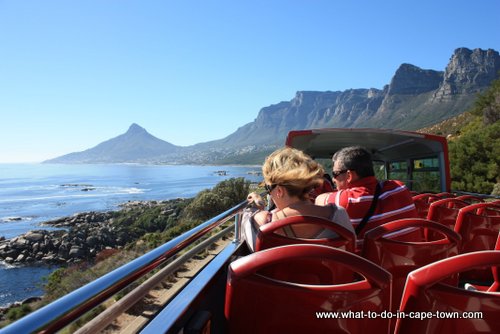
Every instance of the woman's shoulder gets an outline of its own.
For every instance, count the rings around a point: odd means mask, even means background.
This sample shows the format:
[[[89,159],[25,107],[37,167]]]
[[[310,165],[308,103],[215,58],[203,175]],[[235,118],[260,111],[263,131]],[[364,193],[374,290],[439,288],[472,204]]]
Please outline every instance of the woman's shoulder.
[[[336,192],[327,192],[318,195],[315,200],[315,204],[320,206],[324,206],[328,204],[330,201],[330,197]]]
[[[268,211],[262,210],[260,210],[253,215],[252,218],[258,225],[262,225],[268,223],[271,219],[271,217],[272,213]]]

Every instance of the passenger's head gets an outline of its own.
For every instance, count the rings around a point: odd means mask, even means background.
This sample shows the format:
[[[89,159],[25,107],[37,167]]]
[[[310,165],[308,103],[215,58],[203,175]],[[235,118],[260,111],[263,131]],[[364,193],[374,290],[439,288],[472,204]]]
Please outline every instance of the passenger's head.
[[[290,197],[298,197],[302,199],[306,199],[309,192],[323,182],[322,178],[324,173],[322,166],[301,151],[296,149],[286,147],[286,148],[279,149],[268,156],[262,168],[265,184],[273,189],[278,185],[285,189]]]
[[[351,147],[346,147],[336,152],[332,157],[333,167],[333,173],[334,180],[338,189],[344,189],[348,188],[350,182],[366,177],[375,175],[372,161],[370,153],[364,148],[357,146],[353,146]]]

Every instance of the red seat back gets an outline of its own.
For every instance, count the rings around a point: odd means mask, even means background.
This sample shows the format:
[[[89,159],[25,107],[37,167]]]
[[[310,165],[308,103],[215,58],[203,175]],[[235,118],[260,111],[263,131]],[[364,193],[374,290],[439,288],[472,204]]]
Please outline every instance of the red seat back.
[[[356,312],[381,312],[390,309],[391,289],[391,275],[387,271],[367,260],[344,250],[318,245],[289,245],[260,251],[234,261],[229,267],[226,294],[225,315],[228,322],[229,333],[335,333],[341,332],[361,333],[369,330],[378,333],[389,333],[389,319],[372,319],[355,317]],[[348,282],[337,282],[336,273],[331,272],[332,264],[356,273],[358,279]],[[351,316],[337,319],[321,319],[318,313],[328,314],[334,311]]]
[[[461,209],[458,214],[455,229],[462,237],[462,246],[461,253],[465,253],[483,250],[494,250],[500,230],[500,206],[488,203],[480,203],[470,205]],[[492,280],[492,275],[490,269],[482,270],[474,270],[463,274],[461,278],[468,280],[484,282]]]
[[[457,196],[456,199],[461,200],[470,204],[479,203],[481,203],[485,201],[480,197],[479,197],[472,195],[460,195],[462,196]]]
[[[427,219],[440,223],[452,229],[453,229],[460,209],[469,205],[469,203],[453,198],[446,198],[431,203],[428,211]]]
[[[493,266],[492,269],[493,281],[492,285],[488,288],[487,292],[500,292],[500,271],[498,266]],[[500,251],[500,231],[497,238],[496,244],[494,249],[498,251]]]
[[[256,239],[255,251],[266,249],[279,246],[294,244],[311,244],[324,245],[344,249],[353,253],[356,245],[356,237],[354,232],[344,227],[329,220],[318,217],[308,216],[292,216],[263,225],[259,229]],[[301,237],[301,232],[310,230],[315,229],[321,231],[326,230],[332,237],[321,238]],[[287,236],[283,233],[288,229],[295,231],[296,237]]]
[[[493,205],[488,203],[476,203],[461,209],[458,214],[455,229],[462,237],[463,242],[462,247],[462,252],[468,252],[482,250],[490,250],[494,249],[498,234],[500,230],[500,206]]]
[[[500,266],[500,251],[482,251],[463,254],[433,263],[411,272],[408,276],[401,304],[400,309],[407,316],[397,318],[395,333],[411,334],[416,333],[459,333],[500,333],[500,322],[498,318],[500,311],[500,294],[464,290],[441,282],[452,275],[478,267]],[[426,315],[425,320],[408,316],[411,314]],[[467,312],[465,318],[463,312]]]
[[[393,311],[397,312],[408,273],[430,263],[449,257],[457,255],[459,251],[461,238],[459,234],[450,229],[445,226],[435,222],[418,218],[398,220],[385,224],[371,230],[365,235],[365,239],[363,251],[363,257],[379,265],[388,271],[393,275]],[[408,235],[418,236],[418,239],[409,240]],[[402,231],[412,231],[411,234],[403,234]],[[425,233],[430,230],[434,233]]]
[[[428,193],[422,193],[424,194],[419,194],[412,197],[414,204],[415,204],[418,215],[418,217],[426,219],[429,210],[429,207],[431,203],[440,199],[442,199],[434,194]]]
[[[437,196],[441,198],[441,199],[448,198],[455,198],[456,196],[455,194],[447,192],[443,192],[435,194]]]

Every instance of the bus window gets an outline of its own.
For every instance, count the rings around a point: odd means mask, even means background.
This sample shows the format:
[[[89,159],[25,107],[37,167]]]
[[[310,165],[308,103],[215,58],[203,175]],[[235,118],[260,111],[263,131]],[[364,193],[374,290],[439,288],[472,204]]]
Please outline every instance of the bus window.
[[[413,173],[412,177],[413,181],[413,185],[412,190],[419,192],[441,192],[440,183],[441,185],[439,166],[439,161],[437,157],[430,158],[418,159],[413,160]]]
[[[317,162],[324,168],[325,172],[331,175],[332,169],[332,162],[331,158],[326,159],[324,158],[316,158],[318,159],[313,159]]]
[[[384,161],[380,161],[376,160],[378,161],[373,161],[373,165],[375,174],[375,177],[379,180],[383,180],[387,179],[386,171],[385,167],[385,163]]]
[[[408,177],[408,162],[406,161],[391,161],[388,166],[388,175],[389,179],[393,179],[403,181],[401,182],[407,183],[409,182]]]

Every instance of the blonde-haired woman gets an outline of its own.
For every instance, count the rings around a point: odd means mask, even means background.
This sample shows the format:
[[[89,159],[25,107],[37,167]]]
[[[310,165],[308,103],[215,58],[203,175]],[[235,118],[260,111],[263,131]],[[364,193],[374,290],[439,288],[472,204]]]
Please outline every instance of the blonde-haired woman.
[[[260,197],[253,192],[248,196],[248,200],[256,204],[260,209],[251,216],[247,225],[243,228],[248,245],[252,250],[257,228],[262,225],[291,216],[314,216],[326,219],[354,231],[346,212],[343,208],[334,205],[322,206],[315,205],[309,198],[309,193],[315,188],[322,184],[324,172],[322,166],[300,150],[287,147],[274,152],[266,158],[262,168],[264,180],[264,185],[276,207],[273,211],[263,210]],[[320,227],[316,228],[310,226],[306,228],[295,227],[293,231],[283,231],[284,235],[291,233],[296,237],[307,238],[334,237],[327,234],[332,233]]]

